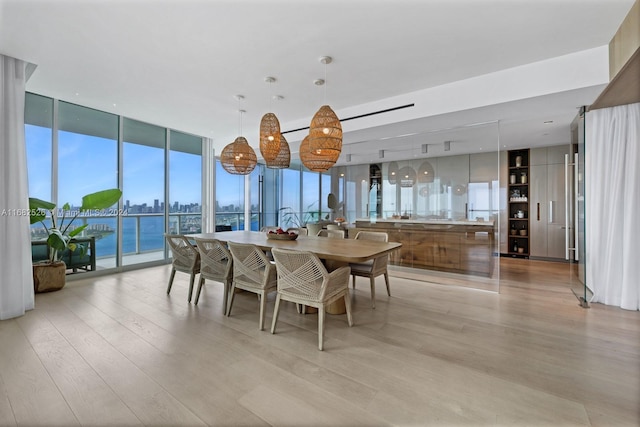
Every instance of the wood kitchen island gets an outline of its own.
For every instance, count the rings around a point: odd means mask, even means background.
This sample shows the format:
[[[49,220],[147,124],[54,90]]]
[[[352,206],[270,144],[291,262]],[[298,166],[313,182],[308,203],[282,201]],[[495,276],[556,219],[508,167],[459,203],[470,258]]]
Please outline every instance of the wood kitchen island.
[[[400,266],[445,271],[489,277],[493,274],[494,257],[495,231],[493,221],[395,219],[380,219],[372,221],[368,220],[356,220],[356,228],[349,231],[350,236],[354,236],[359,231],[383,231],[388,233],[390,242],[397,242],[402,243],[402,247],[390,256],[391,264]]]

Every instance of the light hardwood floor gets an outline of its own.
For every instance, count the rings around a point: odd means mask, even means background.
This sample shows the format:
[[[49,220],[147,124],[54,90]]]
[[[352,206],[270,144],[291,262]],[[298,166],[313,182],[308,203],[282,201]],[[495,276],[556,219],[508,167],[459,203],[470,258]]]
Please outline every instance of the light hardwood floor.
[[[71,282],[63,291],[36,296],[36,309],[19,318],[0,322],[0,426],[142,425],[185,426],[208,425],[370,426],[549,425],[640,426],[640,313],[595,304],[589,309],[581,309],[568,286],[567,265],[535,261],[502,259],[500,294],[458,287],[429,284],[391,277],[392,298],[385,296],[383,278],[378,278],[376,310],[371,310],[368,280],[360,279],[352,296],[355,326],[348,328],[345,315],[327,315],[324,352],[317,351],[317,315],[298,315],[293,304],[283,303],[276,334],[257,330],[258,302],[254,294],[237,294],[232,317],[222,316],[222,285],[209,282],[197,307],[186,302],[188,275],[177,273],[170,297],[165,294],[170,265]],[[273,296],[269,297],[267,323],[271,322]]]

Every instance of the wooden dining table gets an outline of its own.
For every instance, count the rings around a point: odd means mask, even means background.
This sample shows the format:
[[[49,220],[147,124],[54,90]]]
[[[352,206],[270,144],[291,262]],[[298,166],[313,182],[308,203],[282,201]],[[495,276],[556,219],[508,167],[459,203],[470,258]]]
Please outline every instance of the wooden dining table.
[[[224,243],[232,242],[237,243],[252,244],[265,251],[269,251],[274,248],[280,248],[311,252],[334,268],[351,263],[359,263],[368,261],[383,255],[388,254],[401,247],[401,243],[393,242],[380,242],[367,240],[341,239],[300,235],[296,240],[283,240],[269,239],[266,233],[251,231],[226,231],[209,233],[187,234],[186,237],[191,239],[195,238],[216,239]],[[340,307],[334,307],[327,311],[332,314],[337,314],[344,309]]]

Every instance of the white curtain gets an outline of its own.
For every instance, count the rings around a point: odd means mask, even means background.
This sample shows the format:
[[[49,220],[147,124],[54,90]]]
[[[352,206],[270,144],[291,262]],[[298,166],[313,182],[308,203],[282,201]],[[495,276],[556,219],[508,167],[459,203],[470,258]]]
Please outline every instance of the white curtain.
[[[640,310],[640,248],[638,242],[640,232],[640,103],[590,111],[586,118],[586,158],[585,175],[586,195],[585,199],[586,213],[586,264],[587,284],[594,293],[592,301],[634,310]]]
[[[28,189],[24,124],[25,90],[27,63],[23,61],[0,54],[0,320],[21,316],[34,307],[34,295],[31,262],[30,227],[28,215]]]

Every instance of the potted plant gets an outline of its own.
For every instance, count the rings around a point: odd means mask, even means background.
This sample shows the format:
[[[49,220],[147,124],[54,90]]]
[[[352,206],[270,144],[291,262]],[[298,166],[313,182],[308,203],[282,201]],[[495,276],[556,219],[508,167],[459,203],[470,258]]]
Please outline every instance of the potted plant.
[[[66,265],[60,258],[65,250],[76,251],[76,245],[71,239],[81,233],[89,224],[84,224],[74,228],[70,228],[77,217],[82,213],[93,212],[112,207],[121,197],[122,191],[118,189],[109,189],[85,195],[82,199],[82,205],[79,209],[72,212],[69,203],[64,204],[61,212],[55,212],[57,207],[54,203],[35,198],[29,198],[30,218],[30,224],[41,222],[44,227],[47,236],[46,243],[49,248],[47,260],[33,264],[34,287],[36,292],[43,292],[61,289],[65,284]],[[49,217],[52,225],[48,228],[45,221]],[[57,216],[61,213],[61,217]]]
[[[320,215],[320,211],[311,211],[312,207],[318,202],[314,202],[308,206],[303,218],[301,219],[295,211],[290,207],[286,207],[280,208],[282,223],[287,227],[305,228],[308,224],[319,220]]]

